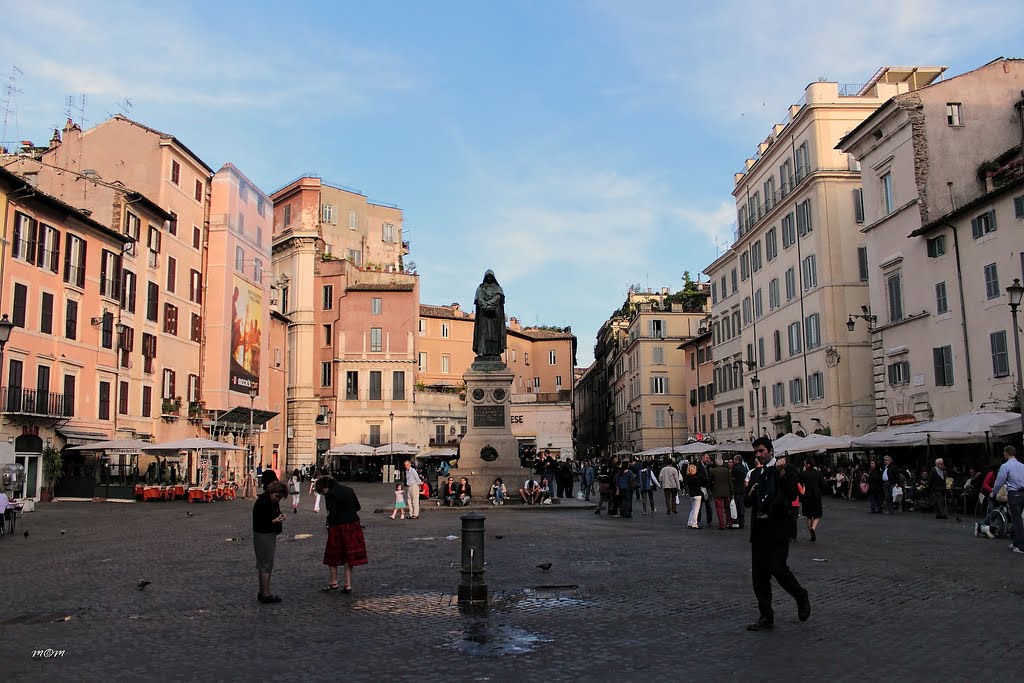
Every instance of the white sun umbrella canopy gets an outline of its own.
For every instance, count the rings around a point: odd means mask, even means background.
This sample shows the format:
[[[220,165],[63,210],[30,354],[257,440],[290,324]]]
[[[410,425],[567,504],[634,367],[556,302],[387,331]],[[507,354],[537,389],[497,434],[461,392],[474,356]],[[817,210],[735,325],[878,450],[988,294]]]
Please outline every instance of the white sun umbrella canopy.
[[[443,449],[423,452],[416,455],[417,458],[428,458],[433,457],[450,458],[454,457],[457,453],[456,449],[450,448],[445,448]]]
[[[409,444],[398,443],[379,446],[374,449],[374,455],[380,456],[395,455],[410,455],[414,456],[418,454],[420,450],[417,446]]]
[[[674,451],[677,454],[689,455],[694,454],[701,454],[715,451],[717,446],[712,445],[701,442],[695,442],[675,447]]]
[[[370,456],[374,455],[375,447],[357,443],[349,443],[331,447],[326,454],[330,456]]]
[[[806,439],[793,433],[787,433],[772,442],[773,452],[778,453],[798,452],[792,449],[800,448]]]
[[[861,449],[896,447],[921,446],[928,444],[927,435],[923,432],[910,430],[932,424],[931,422],[926,422],[907,425],[901,425],[852,438],[851,447]]]
[[[750,443],[745,441],[739,441],[735,442],[726,442],[720,443],[712,447],[712,450],[718,453],[732,452],[737,453],[752,453],[754,449]]]
[[[153,444],[147,444],[139,450],[148,452],[153,451],[209,450],[243,451],[247,448],[219,441],[209,439],[192,437],[175,441]]]
[[[138,452],[146,447],[153,445],[152,443],[134,439],[123,439],[91,443],[67,448],[66,450],[95,451],[116,451],[127,452],[129,451]]]
[[[1015,422],[1016,432],[1020,431],[1020,414],[1001,411],[979,410],[931,422],[907,425],[906,434],[926,433],[932,444],[952,444],[985,443],[988,438],[1005,435],[995,432],[996,428],[1003,430]]]

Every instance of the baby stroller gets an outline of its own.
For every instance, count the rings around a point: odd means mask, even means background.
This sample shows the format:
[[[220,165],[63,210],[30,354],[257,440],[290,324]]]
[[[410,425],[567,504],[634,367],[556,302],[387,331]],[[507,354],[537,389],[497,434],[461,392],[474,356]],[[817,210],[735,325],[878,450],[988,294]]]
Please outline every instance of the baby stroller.
[[[1013,537],[1013,526],[1008,505],[1005,503],[999,505],[990,513],[985,518],[982,522],[975,524],[975,531],[974,535],[977,537],[986,537],[991,539]]]

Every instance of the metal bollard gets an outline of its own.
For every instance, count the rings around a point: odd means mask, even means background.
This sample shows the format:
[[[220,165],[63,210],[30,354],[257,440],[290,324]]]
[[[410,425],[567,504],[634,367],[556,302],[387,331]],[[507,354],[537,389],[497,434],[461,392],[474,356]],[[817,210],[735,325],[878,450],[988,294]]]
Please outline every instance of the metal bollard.
[[[458,588],[458,601],[460,605],[486,606],[488,602],[488,590],[487,585],[484,581],[484,547],[485,515],[478,512],[471,512],[462,516],[462,541],[461,578]]]

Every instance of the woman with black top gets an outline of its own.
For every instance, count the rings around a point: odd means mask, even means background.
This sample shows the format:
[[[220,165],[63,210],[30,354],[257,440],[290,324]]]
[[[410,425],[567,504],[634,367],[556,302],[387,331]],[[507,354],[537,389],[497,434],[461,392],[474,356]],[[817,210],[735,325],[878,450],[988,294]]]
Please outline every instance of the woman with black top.
[[[822,500],[824,485],[824,479],[822,473],[815,468],[815,461],[813,457],[809,457],[805,462],[805,469],[799,474],[799,484],[803,487],[800,497],[803,508],[803,514],[805,518],[811,541],[816,541],[816,531],[822,515]]]
[[[344,585],[341,592],[351,593],[352,567],[368,563],[364,536],[358,515],[360,504],[353,490],[339,483],[328,475],[319,479],[316,486],[317,492],[323,494],[328,513],[327,519],[328,537],[322,563],[329,567],[330,583],[321,591],[328,592],[339,590],[337,566],[344,565]]]
[[[263,603],[279,603],[283,599],[270,593],[270,584],[276,550],[276,537],[283,531],[282,524],[285,518],[279,507],[279,501],[284,498],[287,492],[285,485],[278,481],[273,481],[266,485],[266,490],[258,496],[254,504],[252,513],[253,521],[253,542],[259,578],[258,600]]]

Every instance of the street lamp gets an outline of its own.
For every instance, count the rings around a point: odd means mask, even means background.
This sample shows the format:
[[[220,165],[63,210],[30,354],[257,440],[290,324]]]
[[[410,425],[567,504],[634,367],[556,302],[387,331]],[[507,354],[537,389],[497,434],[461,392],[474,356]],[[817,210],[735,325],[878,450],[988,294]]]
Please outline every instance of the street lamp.
[[[390,426],[390,457],[389,459],[392,466],[396,465],[395,464],[394,459],[394,421],[395,415],[393,411],[389,412]]]
[[[739,359],[734,362],[734,366],[742,365],[748,370],[752,369],[754,373],[750,381],[753,389],[755,415],[758,437],[761,432],[760,420],[759,397],[760,380],[757,371],[757,363],[752,360],[745,360]]]
[[[9,319],[8,314],[3,314],[0,320],[0,387],[2,387],[3,371],[3,350],[9,340],[14,325]]]
[[[668,406],[668,412],[670,427],[670,448],[673,457],[674,455],[674,409],[672,406]]]
[[[869,332],[877,325],[877,316],[872,314],[869,306],[861,306],[862,314],[848,314],[848,320],[846,324],[848,331],[853,332],[855,328],[855,319],[862,319],[869,323]]]
[[[255,446],[253,437],[254,423],[254,402],[258,392],[257,388],[254,387],[249,389],[250,405],[249,436],[249,451],[250,455],[249,460],[249,467],[251,471],[255,454]]]
[[[1012,284],[1006,288],[1008,296],[1012,320],[1017,376],[1018,409],[1024,401],[1024,384],[1022,384],[1022,374],[1021,359],[1017,312],[1024,297],[1024,289],[1019,278],[1015,278]],[[1024,410],[1021,410],[1022,433],[1024,431]]]

